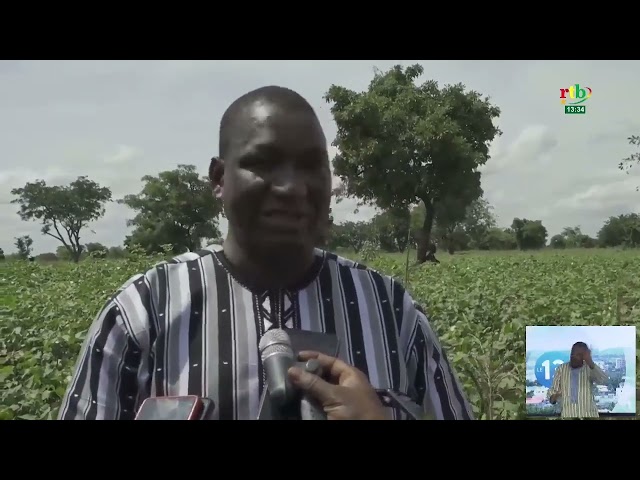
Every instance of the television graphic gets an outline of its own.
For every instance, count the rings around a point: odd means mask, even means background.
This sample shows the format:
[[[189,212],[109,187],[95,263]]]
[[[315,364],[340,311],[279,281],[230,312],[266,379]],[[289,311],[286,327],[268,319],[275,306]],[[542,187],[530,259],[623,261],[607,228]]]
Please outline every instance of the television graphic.
[[[606,384],[592,384],[592,391],[600,416],[634,416],[636,412],[636,327],[632,326],[526,326],[526,408],[528,416],[542,416],[551,417],[560,415],[561,402],[551,405],[548,392],[552,385],[555,369],[560,365],[569,361],[571,348],[575,342],[584,342],[590,347],[593,361],[607,374],[608,379]]]

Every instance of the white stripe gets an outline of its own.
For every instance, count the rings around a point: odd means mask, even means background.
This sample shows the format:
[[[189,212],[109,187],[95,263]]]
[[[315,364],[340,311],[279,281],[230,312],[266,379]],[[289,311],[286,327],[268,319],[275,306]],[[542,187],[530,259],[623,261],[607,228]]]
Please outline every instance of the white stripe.
[[[183,396],[188,394],[189,378],[189,333],[191,306],[191,294],[189,286],[189,273],[188,268],[178,268],[176,274],[177,280],[179,287],[174,301],[178,302],[178,307],[181,314],[178,326],[179,330],[179,344],[178,355],[180,370],[177,388],[179,396]]]

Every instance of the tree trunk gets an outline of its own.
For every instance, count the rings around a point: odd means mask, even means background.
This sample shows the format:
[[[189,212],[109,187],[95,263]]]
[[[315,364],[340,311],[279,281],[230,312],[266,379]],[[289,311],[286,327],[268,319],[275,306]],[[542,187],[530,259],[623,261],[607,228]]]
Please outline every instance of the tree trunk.
[[[417,253],[417,263],[421,264],[426,262],[430,243],[431,243],[431,233],[434,217],[434,208],[432,202],[430,201],[423,200],[426,212],[425,216],[418,240]]]

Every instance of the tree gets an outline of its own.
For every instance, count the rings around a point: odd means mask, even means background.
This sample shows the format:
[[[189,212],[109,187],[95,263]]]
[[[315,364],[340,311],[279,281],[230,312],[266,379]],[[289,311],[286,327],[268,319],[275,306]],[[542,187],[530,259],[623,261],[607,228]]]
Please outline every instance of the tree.
[[[157,177],[148,175],[141,178],[145,184],[139,194],[126,196],[118,202],[127,206],[138,213],[134,218],[128,221],[126,225],[137,227],[124,242],[126,246],[137,244],[144,248],[147,253],[162,253],[162,245],[171,244],[175,253],[181,253],[187,250],[193,251],[200,248],[203,239],[219,237],[218,218],[223,212],[222,202],[215,198],[208,179],[199,175],[194,165],[179,165],[175,170],[160,172]]]
[[[15,245],[18,251],[17,253],[18,257],[24,260],[28,259],[32,251],[32,247],[33,241],[30,236],[26,235],[27,236],[16,237]]]
[[[552,237],[551,238],[549,243],[552,248],[557,249],[565,249],[567,246],[567,241],[565,237],[561,234],[557,234]]]
[[[511,227],[515,234],[516,241],[519,249],[522,250],[538,249],[542,248],[546,245],[547,231],[540,220],[531,221],[533,220],[514,218],[513,222]]]
[[[495,227],[488,230],[478,246],[479,250],[513,250],[518,247],[515,234],[511,229],[502,229]]]
[[[625,171],[628,175],[630,170],[634,164],[639,163],[640,165],[640,136],[634,135],[627,138],[630,145],[637,147],[639,151],[633,153],[628,157],[624,158],[619,164],[618,166],[620,170]],[[640,186],[635,189],[638,190]]]
[[[5,260],[5,256],[4,252],[2,248],[0,248],[0,261],[1,261]]]
[[[436,81],[428,81],[418,86],[414,82],[423,72],[423,66],[413,65],[404,69],[399,65],[384,73],[377,70],[367,92],[358,93],[333,84],[324,98],[332,104],[331,111],[337,125],[337,135],[333,143],[340,151],[333,160],[334,173],[343,181],[338,197],[355,197],[362,204],[374,204],[383,210],[405,208],[419,202],[425,204],[425,216],[422,223],[418,247],[418,262],[425,262],[436,206],[442,199],[480,186],[480,172],[476,169],[488,161],[488,144],[501,132],[492,121],[500,115],[500,110],[475,91],[466,92],[463,84],[447,85],[440,89]]]
[[[98,258],[106,258],[108,251],[107,247],[101,244],[96,242],[97,243],[89,243],[85,245],[85,251],[91,256]]]
[[[19,197],[11,202],[20,204],[19,214],[22,220],[39,220],[42,224],[42,233],[50,236],[61,242],[75,262],[79,261],[82,251],[80,231],[91,222],[102,217],[105,211],[105,204],[111,200],[111,190],[107,187],[102,187],[85,176],[81,176],[67,186],[49,186],[42,180],[27,184],[22,188],[14,188],[11,193]]]
[[[626,246],[627,247],[636,247],[640,246],[640,215],[634,213],[629,214],[623,214],[616,217],[610,217],[604,224],[597,235],[599,244],[606,247]]]
[[[448,195],[435,205],[435,220],[436,236],[444,241],[448,253],[452,254],[457,250],[464,250],[468,248],[470,241],[464,225],[469,216],[475,213],[470,207],[474,204],[482,194],[479,184],[474,187],[453,195]],[[472,226],[474,221],[469,219],[469,222]]]
[[[470,239],[470,244],[471,248],[478,248],[483,239],[489,231],[491,229],[496,227],[496,218],[492,211],[494,209],[485,198],[480,197],[472,202],[467,208],[465,217],[462,223],[462,227]]]
[[[374,233],[371,222],[365,222],[363,221],[357,222],[348,221],[341,224],[333,225],[332,234],[329,241],[329,245],[330,249],[343,248],[350,248],[357,254],[365,244],[373,239]]]
[[[579,225],[574,227],[565,227],[560,235],[564,238],[565,241],[564,244],[566,248],[594,248],[597,244],[597,240],[592,238],[587,235],[582,233]]]
[[[404,208],[399,210],[387,210],[376,215],[371,221],[373,232],[379,245],[382,250],[389,252],[405,251],[408,241],[410,222],[410,213],[408,209]]]

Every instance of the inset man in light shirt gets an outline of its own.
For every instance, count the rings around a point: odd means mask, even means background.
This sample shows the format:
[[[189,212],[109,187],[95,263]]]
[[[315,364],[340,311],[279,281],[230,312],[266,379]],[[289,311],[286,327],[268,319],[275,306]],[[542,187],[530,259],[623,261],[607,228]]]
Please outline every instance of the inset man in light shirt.
[[[570,360],[556,368],[552,386],[548,393],[552,405],[560,400],[562,409],[560,418],[598,418],[599,414],[593,392],[593,384],[605,384],[608,380],[607,374],[597,365],[592,361],[591,352],[586,343],[582,342],[577,342],[572,346]]]

